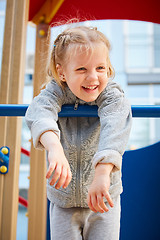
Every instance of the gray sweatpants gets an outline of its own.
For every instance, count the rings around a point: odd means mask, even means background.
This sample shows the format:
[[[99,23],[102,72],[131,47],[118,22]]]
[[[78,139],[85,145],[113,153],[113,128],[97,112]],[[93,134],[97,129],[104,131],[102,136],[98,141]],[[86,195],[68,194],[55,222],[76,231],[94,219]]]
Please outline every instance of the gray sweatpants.
[[[120,203],[120,196],[117,197],[119,198],[113,199],[114,207],[112,208],[107,205],[110,211],[103,213],[95,213],[89,209],[85,208],[61,208],[54,204],[50,203],[50,222],[51,236],[51,240],[119,240],[120,222],[120,210],[121,212]]]

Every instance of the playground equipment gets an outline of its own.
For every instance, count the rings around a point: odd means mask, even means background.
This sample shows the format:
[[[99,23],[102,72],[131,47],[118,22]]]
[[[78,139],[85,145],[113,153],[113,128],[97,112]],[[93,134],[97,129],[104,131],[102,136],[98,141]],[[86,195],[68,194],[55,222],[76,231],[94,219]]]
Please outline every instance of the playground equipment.
[[[122,175],[123,185],[124,190],[121,197],[122,201],[121,208],[122,206],[121,223],[121,236],[120,240],[132,240],[136,239],[138,240],[143,239],[147,240],[154,239],[160,239],[159,225],[160,223],[159,217],[160,215],[160,210],[158,207],[160,200],[160,183],[159,178],[160,156],[160,142],[159,142],[152,145],[139,149],[131,151],[126,151],[123,157]]]
[[[5,147],[1,147],[0,150],[0,174],[6,174],[8,172],[9,164],[9,154],[10,150],[6,145]]]
[[[47,55],[49,48],[49,40],[47,36],[49,29],[49,24],[59,19],[62,14],[71,17],[78,17],[82,20],[100,19],[127,19],[148,21],[160,23],[160,17],[159,10],[160,4],[158,0],[152,0],[141,1],[137,0],[131,1],[126,0],[119,2],[119,0],[115,0],[108,2],[102,0],[100,4],[94,1],[87,1],[83,0],[79,1],[69,0],[62,1],[56,0],[38,0],[30,1],[30,9],[29,6],[29,0],[7,0],[3,52],[1,78],[0,99],[1,104],[22,104],[22,97],[24,81],[24,67],[25,51],[26,29],[29,11],[29,20],[34,22],[37,26],[36,41],[35,66],[34,75],[34,96],[38,94],[43,80],[45,76],[40,70],[45,68],[44,62],[40,61],[40,54]],[[21,133],[21,118],[17,117],[0,117],[0,130],[1,134],[0,141],[0,146],[9,146],[10,150],[9,172],[6,174],[0,174],[0,239],[16,240],[16,229],[18,206],[18,185],[21,144],[20,131]],[[28,239],[32,239],[37,240],[46,239],[46,207],[47,203],[46,199],[45,176],[46,171],[45,160],[45,153],[34,149],[32,145],[31,149],[30,168],[30,184],[28,204],[29,217],[28,228]]]
[[[18,104],[22,102],[23,87],[24,71],[25,50],[26,32],[28,17],[29,1],[24,1],[15,0],[11,1],[7,1],[7,5],[5,23],[4,43],[3,48],[2,70],[1,73],[0,101],[0,102],[5,104],[12,103]],[[19,173],[20,155],[21,137],[20,139],[21,125],[21,118],[10,118],[2,117],[0,120],[0,130],[1,134],[0,139],[0,147],[4,146],[8,146],[10,149],[10,156],[9,167],[10,171],[6,174],[0,174],[0,239],[16,239],[17,211],[18,213],[18,197],[19,193],[18,186]]]

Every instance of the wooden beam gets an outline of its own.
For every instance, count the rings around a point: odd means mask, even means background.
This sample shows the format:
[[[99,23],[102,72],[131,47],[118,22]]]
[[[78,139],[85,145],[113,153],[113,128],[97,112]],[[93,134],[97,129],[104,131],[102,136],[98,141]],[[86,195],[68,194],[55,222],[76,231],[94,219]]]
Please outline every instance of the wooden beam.
[[[33,18],[31,21],[37,25],[43,21],[45,23],[50,23],[50,22],[57,12],[61,6],[63,4],[64,0],[46,0],[43,5],[39,11]]]
[[[10,156],[9,171],[4,177],[4,183],[2,201],[2,217],[1,226],[0,239],[16,240],[17,218],[18,206],[19,184],[19,170],[21,151],[21,118],[14,118],[8,118],[6,132],[5,143],[10,149]],[[25,54],[26,46],[25,48],[26,37],[26,33],[28,16],[29,2],[28,0],[20,1],[22,0],[16,0],[15,3],[13,25],[10,25],[11,29],[13,27],[11,48],[11,52],[10,61],[5,66],[9,67],[9,81],[7,94],[8,98],[8,103],[15,104],[22,103],[22,99],[24,80],[24,66]],[[6,4],[11,4],[13,0],[7,0],[10,2]]]
[[[7,2],[5,20],[5,26],[3,44],[2,63],[1,73],[0,90],[0,103],[3,104],[8,104],[9,83],[10,75],[11,58],[12,42],[13,36],[12,38],[13,32],[13,28],[15,5],[15,0],[8,0]],[[1,117],[0,120],[0,133],[1,131],[0,140],[0,147],[4,146],[5,145],[6,133],[7,121],[7,117]],[[4,175],[0,174],[0,234],[2,231],[1,232],[2,220],[2,210],[3,204],[2,206],[3,200],[3,193],[4,179]]]
[[[35,150],[32,144],[31,150],[30,165],[30,177],[29,200],[29,204],[28,209],[29,213],[28,232],[28,240],[32,239],[37,240],[46,240],[46,215],[47,207],[46,184],[46,168],[45,151]],[[38,24],[37,28],[36,39],[35,64],[34,81],[34,96],[39,95],[41,87],[44,82],[46,78],[46,65],[48,56],[49,48],[49,40],[46,33],[43,38],[39,36],[39,30],[42,28]],[[45,26],[46,32],[48,32],[49,26],[47,23]]]

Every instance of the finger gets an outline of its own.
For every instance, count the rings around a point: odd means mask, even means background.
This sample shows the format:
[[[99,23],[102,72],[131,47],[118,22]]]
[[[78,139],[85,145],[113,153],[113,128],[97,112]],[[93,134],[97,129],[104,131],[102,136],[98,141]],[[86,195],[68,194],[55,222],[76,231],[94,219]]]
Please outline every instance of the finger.
[[[60,176],[62,171],[62,167],[58,165],[57,165],[54,172],[52,179],[50,182],[50,185],[54,185]]]
[[[67,170],[64,166],[62,169],[62,171],[60,177],[56,185],[55,186],[56,189],[58,189],[65,183],[67,176]]]
[[[87,202],[89,207],[92,211],[96,213],[98,211],[95,209],[94,208],[91,201],[91,197],[88,193]]]
[[[69,184],[72,178],[72,174],[69,168],[67,171],[67,175],[65,183],[63,184],[63,188],[66,188]]]
[[[94,208],[96,208],[98,212],[103,213],[104,213],[104,209],[103,208],[100,204],[100,203],[102,200],[101,201],[102,197],[101,195],[97,195],[95,199],[96,199],[96,207],[94,204]]]
[[[104,196],[111,207],[115,206],[114,205],[113,201],[108,191],[105,193],[104,192]]]
[[[97,200],[97,196],[96,195],[92,195],[91,198],[91,202],[94,209],[96,209],[97,212],[99,212],[103,213],[104,211],[103,210],[99,205]]]
[[[106,212],[109,210],[104,202],[103,197],[102,195],[98,195],[97,198],[98,205]]]
[[[50,163],[49,166],[46,176],[47,179],[50,178],[50,177],[52,174],[55,168],[56,163],[55,165],[55,163]]]

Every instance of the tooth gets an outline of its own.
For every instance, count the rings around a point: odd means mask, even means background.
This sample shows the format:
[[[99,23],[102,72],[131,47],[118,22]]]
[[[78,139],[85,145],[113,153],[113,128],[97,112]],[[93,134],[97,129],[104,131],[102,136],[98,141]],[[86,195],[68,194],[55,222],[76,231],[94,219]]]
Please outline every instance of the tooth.
[[[97,87],[86,87],[84,88],[91,89],[92,90],[96,88]]]

